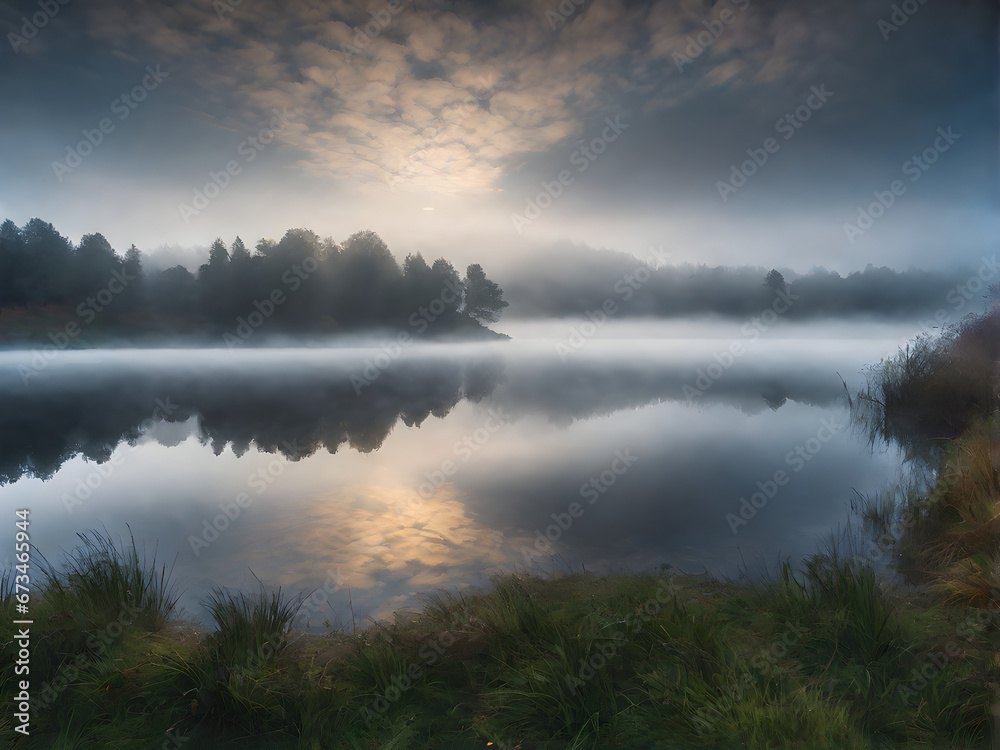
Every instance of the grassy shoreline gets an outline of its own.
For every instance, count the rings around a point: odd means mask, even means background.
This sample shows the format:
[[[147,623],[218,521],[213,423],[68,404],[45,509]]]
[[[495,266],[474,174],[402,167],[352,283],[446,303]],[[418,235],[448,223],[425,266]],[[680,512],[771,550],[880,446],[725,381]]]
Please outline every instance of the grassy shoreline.
[[[17,738],[9,710],[0,720],[0,736],[20,747],[59,748],[233,747],[248,748],[485,748],[563,748],[986,747],[997,678],[998,621],[970,608],[942,608],[933,592],[903,594],[884,585],[869,568],[833,547],[807,560],[800,574],[787,564],[765,579],[727,582],[662,571],[606,576],[582,573],[542,579],[512,574],[496,577],[488,590],[430,596],[422,609],[397,612],[393,623],[371,623],[356,632],[307,635],[286,630],[301,602],[277,592],[207,592],[217,627],[201,635],[169,618],[176,599],[163,566],[139,552],[134,541],[115,546],[108,537],[91,534],[62,564],[48,565],[41,595],[32,605],[32,737]],[[0,641],[5,644],[1,691],[8,707],[14,694],[13,625],[1,624]]]

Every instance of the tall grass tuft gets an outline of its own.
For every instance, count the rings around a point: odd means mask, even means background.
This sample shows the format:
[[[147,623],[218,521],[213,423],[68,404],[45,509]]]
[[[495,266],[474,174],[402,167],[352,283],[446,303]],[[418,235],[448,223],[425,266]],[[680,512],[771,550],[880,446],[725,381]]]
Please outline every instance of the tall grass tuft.
[[[300,605],[301,597],[286,599],[280,588],[270,593],[259,579],[260,589],[255,595],[216,587],[202,602],[214,619],[217,628],[205,640],[193,658],[171,657],[166,660],[167,670],[176,677],[178,686],[185,697],[194,699],[198,720],[220,727],[237,727],[252,734],[267,734],[286,726],[289,707],[280,687],[280,657],[287,644],[288,629]]]
[[[245,666],[249,663],[259,664],[273,659],[286,646],[288,629],[300,605],[301,597],[289,599],[283,596],[280,587],[269,594],[261,581],[260,590],[254,594],[220,588],[214,589],[203,602],[216,624],[213,640],[222,660],[229,664]]]
[[[887,657],[898,657],[902,642],[895,603],[883,591],[874,569],[855,557],[841,554],[834,544],[827,551],[807,558],[805,564],[807,579],[812,605],[826,614],[824,626],[816,630],[820,640],[827,640],[832,653],[840,660],[851,660],[865,667],[878,663]]]
[[[901,639],[897,604],[883,589],[876,572],[850,545],[850,540],[835,538],[828,542],[824,550],[805,559],[802,571],[796,571],[789,561],[782,562],[774,575],[763,579],[749,581],[756,606],[769,611],[785,621],[803,623],[809,632],[810,647],[819,661],[834,659],[839,663],[850,661],[867,668],[889,656],[899,657]]]
[[[126,545],[122,539],[117,545],[110,534],[91,531],[77,534],[82,544],[66,555],[60,565],[53,565],[40,554],[45,599],[59,611],[74,612],[73,616],[86,630],[105,627],[119,618],[151,632],[159,631],[164,627],[175,608],[179,596],[170,580],[172,571],[164,564],[158,568],[155,547],[150,556],[137,549],[134,537],[129,529],[130,541]]]
[[[997,594],[1000,589],[1000,574],[997,557],[980,552],[950,565],[941,577],[939,587],[946,596],[945,603],[952,606],[971,607],[983,609],[996,609],[999,605]]]

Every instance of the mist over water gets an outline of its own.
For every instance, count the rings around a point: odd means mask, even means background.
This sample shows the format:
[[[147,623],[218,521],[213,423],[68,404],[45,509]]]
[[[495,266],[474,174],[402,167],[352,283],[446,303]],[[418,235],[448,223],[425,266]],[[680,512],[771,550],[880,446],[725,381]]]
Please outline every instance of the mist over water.
[[[517,322],[500,327],[513,341],[469,344],[417,344],[387,355],[381,339],[327,348],[64,351],[25,384],[19,370],[32,352],[0,352],[0,494],[6,508],[31,508],[34,544],[51,560],[75,545],[77,532],[93,528],[134,536],[173,568],[188,615],[200,618],[199,599],[211,585],[253,587],[254,577],[292,592],[312,591],[334,576],[342,585],[308,625],[351,623],[349,596],[357,619],[413,604],[418,593],[481,583],[497,569],[637,569],[667,562],[690,572],[734,573],[740,560],[812,553],[824,536],[846,521],[851,492],[876,489],[894,478],[900,462],[894,451],[873,454],[849,428],[843,384],[857,385],[864,366],[877,361],[913,333],[912,326],[835,322],[779,326],[747,341],[739,323],[704,319],[682,323],[610,322],[564,349],[584,320]],[[733,341],[745,344],[741,356],[725,359]]]

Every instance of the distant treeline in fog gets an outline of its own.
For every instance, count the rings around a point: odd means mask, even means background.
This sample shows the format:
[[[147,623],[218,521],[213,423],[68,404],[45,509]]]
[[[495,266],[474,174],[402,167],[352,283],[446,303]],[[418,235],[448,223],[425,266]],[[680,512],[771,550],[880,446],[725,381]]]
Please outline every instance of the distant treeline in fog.
[[[951,323],[966,314],[982,312],[991,286],[1000,280],[1000,266],[991,255],[978,260],[972,268],[962,271],[897,270],[871,266],[844,276],[820,267],[800,276],[784,268],[779,276],[769,275],[774,269],[754,266],[714,267],[703,265],[664,265],[654,256],[645,262],[623,253],[579,247],[560,248],[523,266],[511,267],[500,279],[510,306],[509,315],[520,318],[577,316],[600,309],[608,299],[615,303],[617,317],[638,316],[664,317],[709,314],[744,317],[758,314],[773,304],[781,281],[792,298],[786,316],[795,319],[858,315],[897,318],[931,316],[942,309]]]
[[[36,217],[20,228],[8,219],[0,226],[0,332],[8,333],[31,312],[51,306],[69,306],[70,337],[97,319],[102,333],[211,333],[224,335],[230,344],[240,343],[264,325],[268,332],[326,332],[398,325],[411,335],[483,330],[482,324],[496,322],[506,305],[500,288],[486,277],[480,264],[469,265],[463,278],[443,257],[429,265],[421,255],[408,255],[401,266],[378,235],[368,230],[354,234],[340,245],[304,229],[290,229],[279,242],[262,238],[251,251],[238,236],[229,246],[219,238],[212,244],[207,262],[194,273],[181,266],[144,273],[142,255],[133,244],[121,257],[101,234],[86,234],[76,247],[50,224]]]

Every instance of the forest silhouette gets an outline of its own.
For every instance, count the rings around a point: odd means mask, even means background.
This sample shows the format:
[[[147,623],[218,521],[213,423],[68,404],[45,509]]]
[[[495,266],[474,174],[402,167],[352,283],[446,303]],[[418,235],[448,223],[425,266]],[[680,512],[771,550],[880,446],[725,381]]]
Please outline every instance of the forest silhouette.
[[[289,229],[279,242],[262,238],[251,252],[238,236],[229,246],[220,238],[212,243],[207,262],[194,273],[180,265],[154,272],[144,272],[142,255],[133,244],[121,257],[101,233],[84,235],[76,247],[49,223],[36,218],[19,228],[9,219],[0,224],[0,330],[6,310],[68,305],[72,322],[79,327],[99,319],[101,332],[129,335],[149,332],[222,335],[229,346],[244,343],[259,327],[275,333],[324,333],[398,326],[412,334],[429,336],[457,331],[484,334],[486,324],[496,322],[507,305],[497,284],[487,278],[480,264],[469,264],[464,277],[444,257],[429,263],[419,254],[407,256],[401,267],[379,235],[371,231],[356,232],[340,244],[306,229]]]

